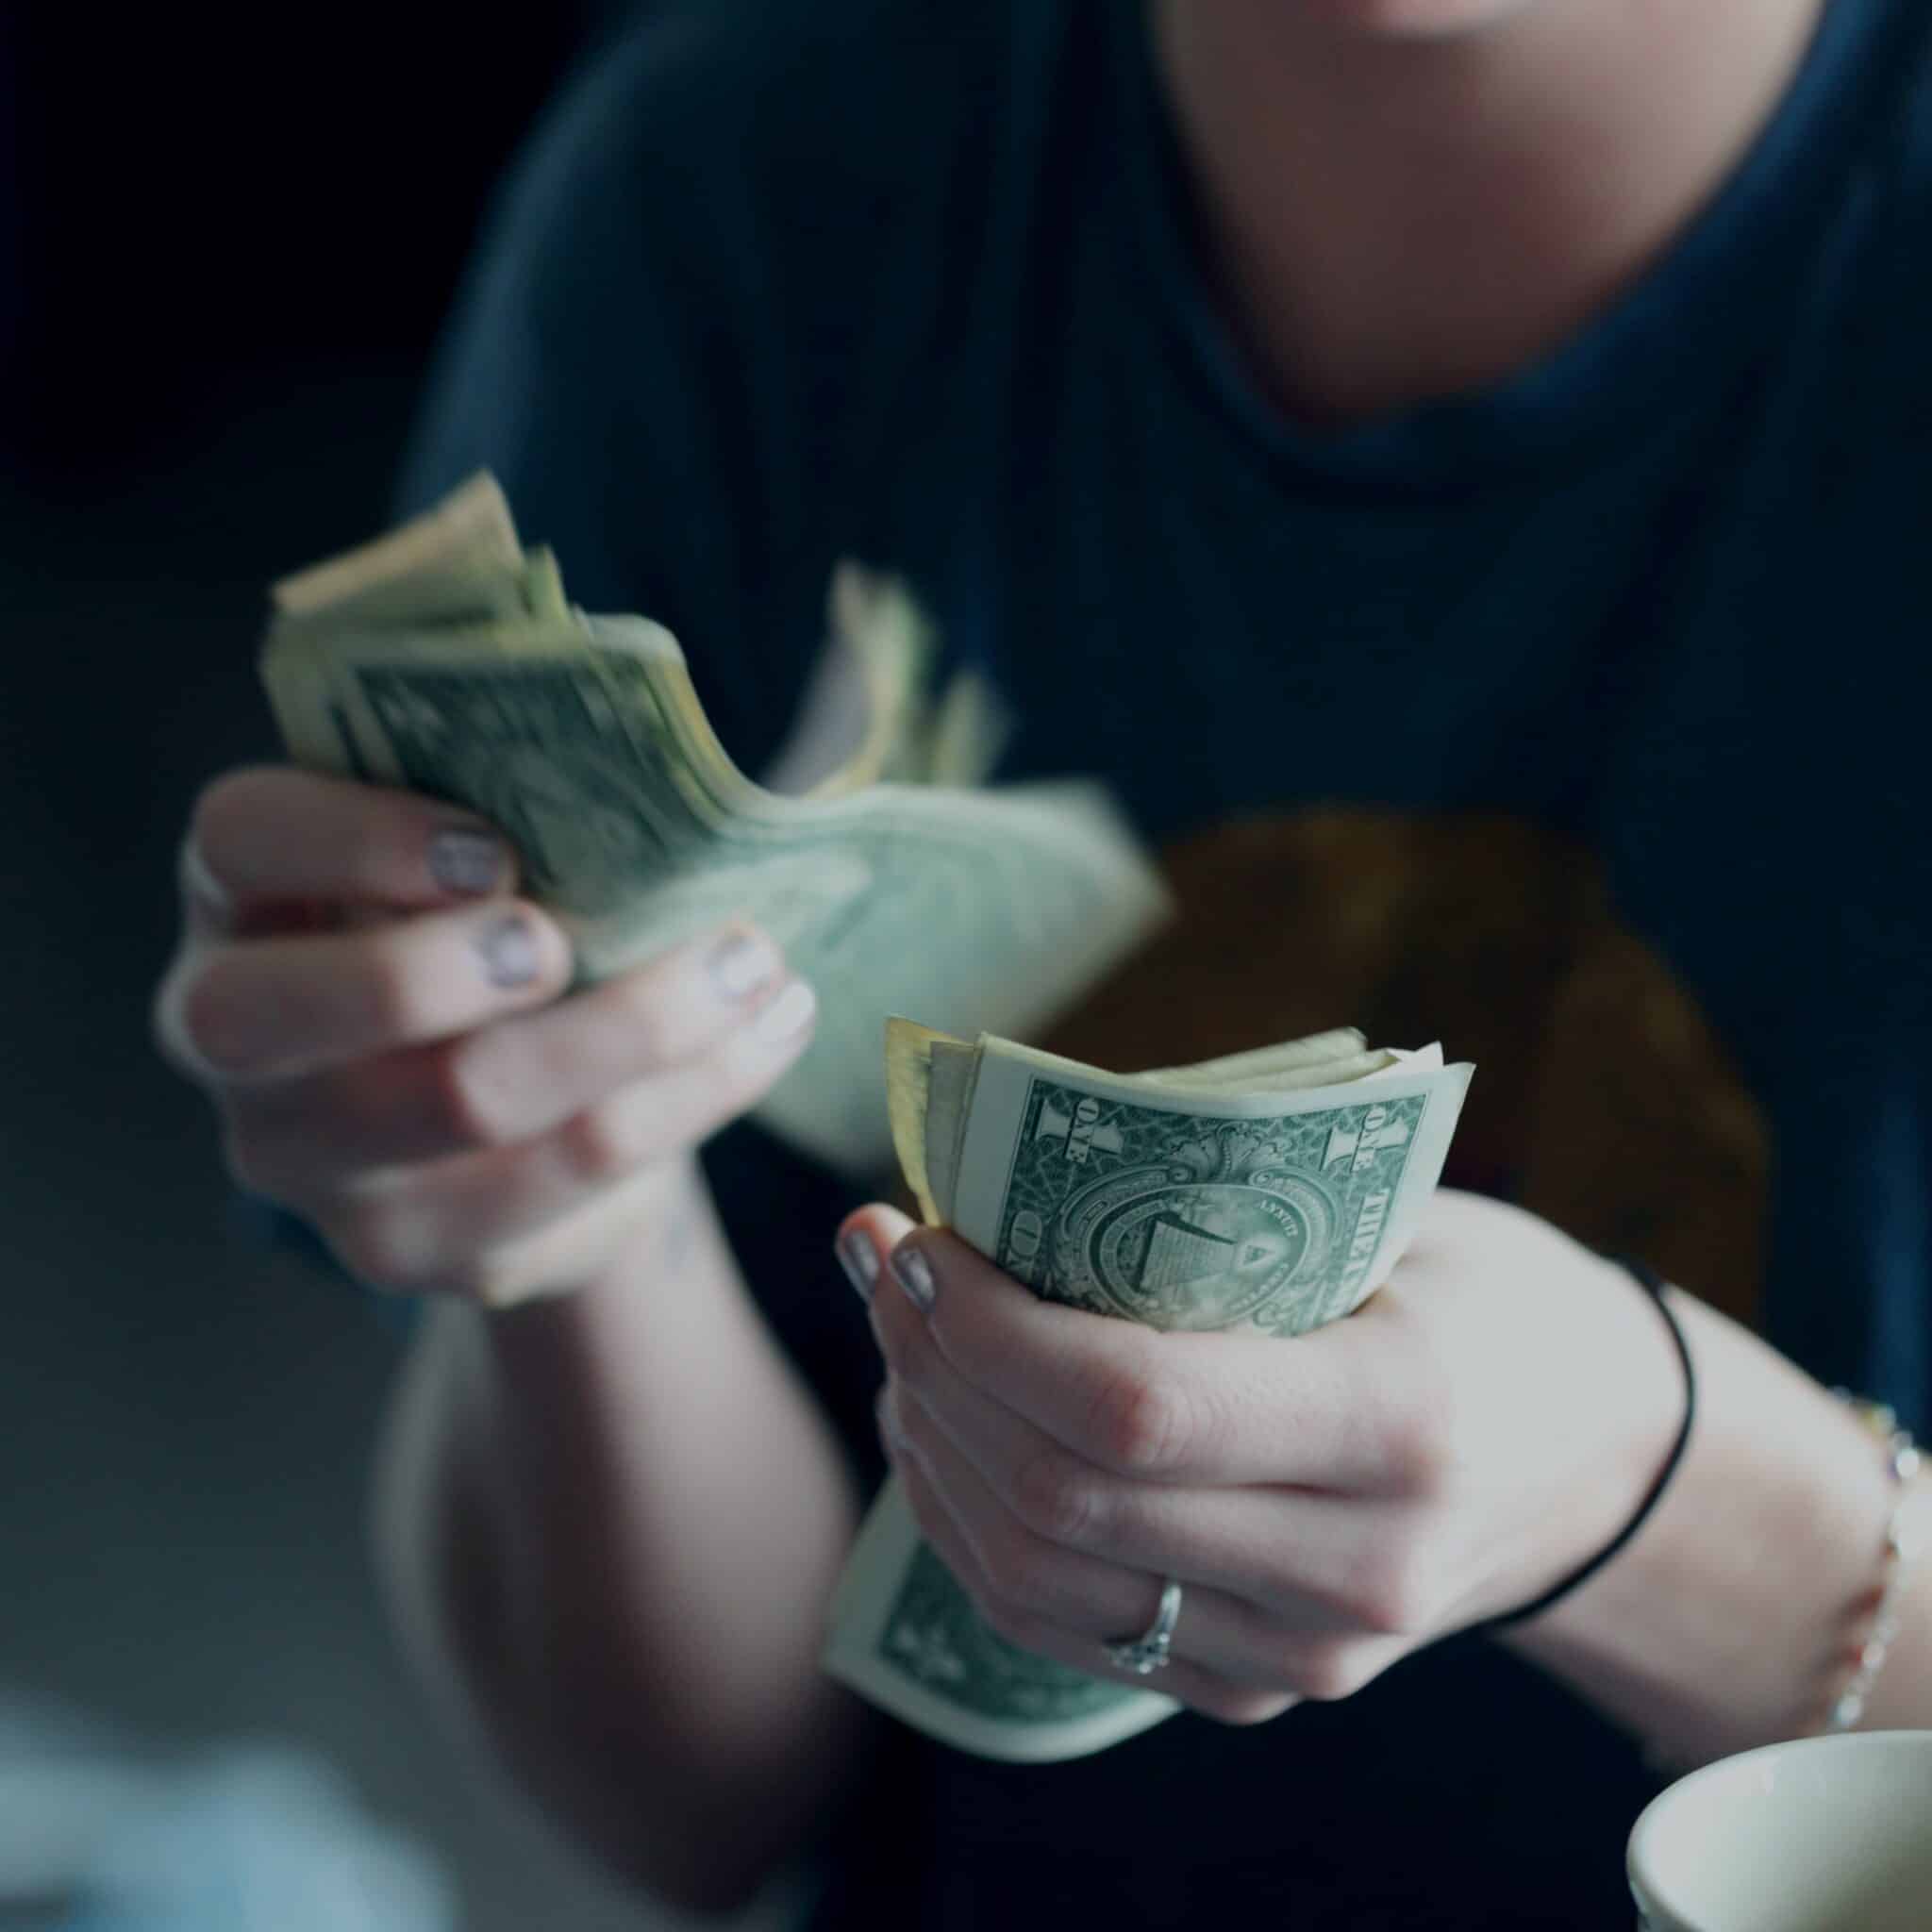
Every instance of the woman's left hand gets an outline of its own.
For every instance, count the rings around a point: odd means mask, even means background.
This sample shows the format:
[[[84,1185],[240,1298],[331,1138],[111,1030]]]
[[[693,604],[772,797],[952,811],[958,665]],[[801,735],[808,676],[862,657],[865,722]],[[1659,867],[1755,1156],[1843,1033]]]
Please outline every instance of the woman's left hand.
[[[1616,1535],[1664,1462],[1681,1418],[1682,1384],[1665,1325],[1631,1276],[1531,1214],[1479,1195],[1441,1189],[1390,1280],[1355,1315],[1291,1341],[1245,1333],[1164,1332],[1041,1301],[954,1237],[871,1206],[841,1225],[841,1251],[890,1258],[868,1299],[888,1372],[877,1407],[881,1435],[924,1533],[1000,1636],[1086,1673],[1159,1690],[1224,1723],[1260,1723],[1303,1699],[1340,1699],[1437,1637],[1533,1599]],[[1168,1575],[1186,1586],[1169,1668],[1144,1678],[1114,1667],[1103,1649],[1149,1626]],[[924,1275],[934,1291],[925,1308],[912,1291]]]

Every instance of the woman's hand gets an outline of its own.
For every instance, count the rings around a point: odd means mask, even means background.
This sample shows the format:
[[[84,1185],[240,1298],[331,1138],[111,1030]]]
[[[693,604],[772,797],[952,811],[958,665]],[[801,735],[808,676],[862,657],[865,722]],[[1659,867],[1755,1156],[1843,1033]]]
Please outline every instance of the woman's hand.
[[[847,1268],[878,1283],[868,1299],[889,1374],[877,1406],[881,1436],[926,1537],[1002,1637],[1083,1671],[1161,1690],[1210,1718],[1259,1723],[1305,1698],[1342,1698],[1433,1639],[1532,1600],[1617,1534],[1663,1464],[1681,1420],[1682,1382],[1665,1326],[1629,1275],[1532,1215],[1479,1195],[1442,1190],[1388,1283],[1356,1315],[1292,1341],[1240,1334],[1167,1333],[1042,1302],[947,1233],[917,1228],[888,1208],[864,1208],[841,1229]],[[1186,1585],[1169,1668],[1145,1679],[1110,1666],[1102,1648],[1146,1629],[1169,1574]]]
[[[470,815],[412,794],[275,767],[229,773],[201,795],[181,854],[182,940],[155,1000],[154,1025],[163,1053],[210,1095],[222,1118],[228,1163],[238,1181],[310,1220],[350,1271],[375,1287],[448,1294],[496,1307],[585,1284],[651,1224],[669,1227],[686,1211],[691,1152],[704,1136],[758,1100],[809,1040],[814,1003],[768,938],[743,926],[716,934],[564,1000],[572,965],[568,938],[541,908],[515,893],[516,856],[492,828]]]

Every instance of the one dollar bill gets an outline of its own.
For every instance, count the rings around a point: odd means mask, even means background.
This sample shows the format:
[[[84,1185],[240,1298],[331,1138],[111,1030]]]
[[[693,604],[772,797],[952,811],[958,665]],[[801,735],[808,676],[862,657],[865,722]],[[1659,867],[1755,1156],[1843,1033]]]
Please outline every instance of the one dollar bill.
[[[815,774],[795,796],[769,791],[741,774],[713,734],[673,635],[641,617],[590,617],[569,605],[550,553],[524,550],[494,480],[480,475],[431,512],[374,543],[281,581],[260,670],[287,745],[299,763],[462,804],[500,825],[519,847],[525,886],[570,932],[582,982],[600,980],[737,916],[764,925],[819,996],[814,1041],[758,1111],[774,1129],[828,1164],[870,1182],[891,1164],[878,1048],[884,1017],[911,1006],[964,1029],[1026,1030],[1047,1024],[1137,945],[1169,910],[1165,887],[1108,793],[1084,781],[985,789],[976,782],[997,752],[1001,720],[970,678],[926,700],[931,640],[902,585],[846,564],[831,585],[832,645],[856,664],[859,704],[831,723],[834,755],[791,762]]]
[[[1197,1066],[1120,1076],[985,1035],[973,1042],[894,1019],[886,1045],[891,1111],[902,1169],[929,1223],[950,1225],[967,1243],[1045,1299],[1165,1330],[1231,1330],[1289,1339],[1351,1313],[1384,1281],[1406,1247],[1441,1172],[1474,1067],[1443,1064],[1441,1049],[1374,1050],[1352,1028]],[[1097,1751],[1144,1729],[1178,1708],[1167,1696],[1083,1674],[1014,1647],[987,1627],[942,1562],[922,1540],[899,1482],[890,1478],[868,1517],[834,1596],[824,1668],[876,1704],[930,1736],[968,1752],[1008,1760],[1052,1761]]]

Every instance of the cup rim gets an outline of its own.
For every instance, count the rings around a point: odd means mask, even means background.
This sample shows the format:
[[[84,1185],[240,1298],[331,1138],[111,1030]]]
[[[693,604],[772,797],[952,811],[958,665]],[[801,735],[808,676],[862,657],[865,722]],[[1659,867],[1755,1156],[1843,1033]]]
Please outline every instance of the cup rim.
[[[1625,1872],[1634,1895],[1646,1910],[1656,1906],[1671,1912],[1687,1926],[1693,1923],[1682,1905],[1650,1876],[1639,1891],[1639,1860],[1657,1828],[1657,1822],[1667,1803],[1680,1796],[1688,1788],[1707,1783],[1759,1760],[1800,1754],[1816,1757],[1858,1750],[1922,1752],[1932,1763],[1932,1727],[1842,1732],[1778,1740],[1715,1759],[1682,1774],[1656,1795],[1638,1816],[1626,1841]]]

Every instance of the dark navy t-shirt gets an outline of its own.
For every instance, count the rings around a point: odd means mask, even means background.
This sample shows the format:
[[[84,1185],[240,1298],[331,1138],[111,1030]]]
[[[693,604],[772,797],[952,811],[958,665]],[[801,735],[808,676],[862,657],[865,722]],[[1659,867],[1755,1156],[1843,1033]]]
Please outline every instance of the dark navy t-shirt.
[[[783,735],[822,637],[826,578],[846,555],[902,573],[940,624],[948,656],[990,671],[1021,724],[1002,776],[1098,773],[1188,881],[1202,992],[1181,974],[1136,1007],[1141,1064],[1274,1037],[1225,991],[1254,957],[1274,991],[1348,967],[1411,1046],[1437,1036],[1503,1093],[1465,1179],[1662,1258],[1692,1291],[1709,1287],[1814,1375],[1878,1394],[1932,1425],[1932,788],[1924,741],[1932,673],[1932,9],[1921,0],[1834,0],[1790,93],[1730,178],[1662,258],[1572,341],[1491,390],[1335,430],[1285,421],[1245,367],[1197,259],[1197,223],[1138,7],[1090,0],[701,0],[653,7],[548,113],[501,197],[445,345],[403,493],[413,508],[482,464],[500,475],[527,539],[554,544],[578,603],[655,615],[677,633],[726,747],[757,772]],[[1184,1715],[1095,1758],[1035,1769],[984,1764],[894,1728],[886,1764],[831,1849],[823,1924],[1167,1925],[1223,1913],[1317,1926],[1627,1925],[1622,1840],[1656,1783],[1630,1740],[1507,1653],[1469,1637],[1437,1645],[1352,1698],[1241,1731]],[[850,1191],[746,1125],[708,1147],[706,1164],[754,1291],[872,1485],[875,1349],[826,1247]],[[1505,1048],[1470,1051],[1488,1012]]]

